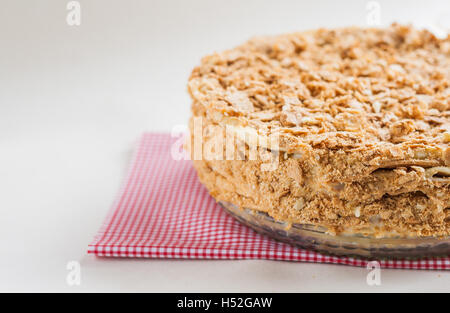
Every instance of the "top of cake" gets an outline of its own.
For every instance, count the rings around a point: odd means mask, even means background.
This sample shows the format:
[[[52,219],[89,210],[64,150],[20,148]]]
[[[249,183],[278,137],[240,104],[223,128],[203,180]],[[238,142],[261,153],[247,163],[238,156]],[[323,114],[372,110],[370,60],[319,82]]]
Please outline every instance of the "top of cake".
[[[379,29],[346,28],[331,30],[323,29],[277,36],[255,38],[236,48],[205,57],[191,75],[188,88],[192,98],[194,115],[204,116],[214,123],[229,125],[243,131],[251,129],[261,136],[277,135],[281,138],[280,150],[293,153],[305,147],[348,150],[361,149],[380,149],[393,155],[409,153],[411,158],[432,159],[441,164],[450,165],[450,152],[448,148],[450,140],[450,35],[445,39],[438,39],[432,33],[406,26],[393,25],[389,28]]]

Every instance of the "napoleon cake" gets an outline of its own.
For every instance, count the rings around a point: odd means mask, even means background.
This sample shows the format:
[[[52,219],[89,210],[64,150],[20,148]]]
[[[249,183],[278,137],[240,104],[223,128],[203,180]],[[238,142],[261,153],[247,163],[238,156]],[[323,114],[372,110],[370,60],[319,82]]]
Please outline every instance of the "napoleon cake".
[[[191,138],[189,145],[194,165],[202,182],[217,201],[248,209],[264,212],[278,221],[322,227],[330,234],[360,234],[376,237],[447,237],[450,232],[450,37],[439,39],[427,31],[395,24],[383,29],[346,28],[330,30],[323,29],[276,36],[255,38],[236,48],[205,57],[193,71],[187,86],[192,99]]]

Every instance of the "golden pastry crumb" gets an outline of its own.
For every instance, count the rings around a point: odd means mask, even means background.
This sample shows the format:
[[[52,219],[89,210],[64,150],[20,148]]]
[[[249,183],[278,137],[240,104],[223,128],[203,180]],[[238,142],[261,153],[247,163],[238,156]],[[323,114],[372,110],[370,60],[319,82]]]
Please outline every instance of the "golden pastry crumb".
[[[191,136],[194,137],[194,118],[202,118],[201,131],[203,150],[210,150],[231,133],[236,136],[232,154],[241,158],[229,159],[227,149],[215,148],[224,158],[205,158],[193,161],[200,178],[216,200],[230,202],[240,206],[266,212],[274,218],[290,222],[324,226],[334,233],[361,233],[379,236],[448,236],[450,232],[450,36],[440,40],[428,32],[405,26],[393,25],[384,29],[347,28],[331,30],[324,29],[271,37],[255,38],[237,48],[205,57],[190,77],[188,87],[192,100]],[[269,169],[262,167],[276,151],[279,156],[274,167]],[[277,137],[277,148],[270,147],[267,142]],[[254,142],[247,139],[256,135]],[[249,157],[253,151],[256,158]]]

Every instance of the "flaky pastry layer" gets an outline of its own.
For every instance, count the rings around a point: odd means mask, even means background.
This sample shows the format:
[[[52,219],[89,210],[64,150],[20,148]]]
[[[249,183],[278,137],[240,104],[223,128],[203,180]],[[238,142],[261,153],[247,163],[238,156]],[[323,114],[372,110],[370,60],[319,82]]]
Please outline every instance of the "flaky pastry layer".
[[[201,179],[215,199],[266,212],[275,218],[292,222],[326,226],[334,233],[358,232],[380,236],[447,236],[450,232],[450,38],[438,39],[430,33],[403,26],[394,25],[385,29],[370,29],[352,28],[314,31],[254,39],[237,48],[205,57],[191,75],[188,88],[193,101],[192,108],[191,133],[194,133],[193,118],[201,118],[204,150],[231,132],[236,138],[233,150],[244,158],[227,160],[225,149],[221,158],[195,160],[194,164]],[[278,152],[277,166],[272,171],[262,170],[264,151]],[[279,141],[276,149],[263,145],[273,136]],[[255,160],[248,157],[250,149],[261,151]],[[248,141],[248,134],[256,134],[258,141]]]

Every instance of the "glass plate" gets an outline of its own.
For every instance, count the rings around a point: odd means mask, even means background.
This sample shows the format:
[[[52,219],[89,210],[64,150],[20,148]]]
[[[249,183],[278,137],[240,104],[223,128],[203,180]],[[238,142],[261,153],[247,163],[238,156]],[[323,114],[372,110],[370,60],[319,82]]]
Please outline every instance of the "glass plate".
[[[241,209],[230,203],[220,202],[220,205],[230,214],[242,223],[250,227],[256,231],[272,238],[304,249],[313,250],[321,253],[340,256],[359,257],[375,259],[415,259],[429,257],[446,257],[450,255],[450,237],[440,238],[429,237],[417,238],[373,238],[361,235],[333,235],[327,234],[325,229],[319,229],[315,226],[302,224],[293,224],[290,228],[286,222],[277,221],[265,213],[259,211],[247,209]]]

